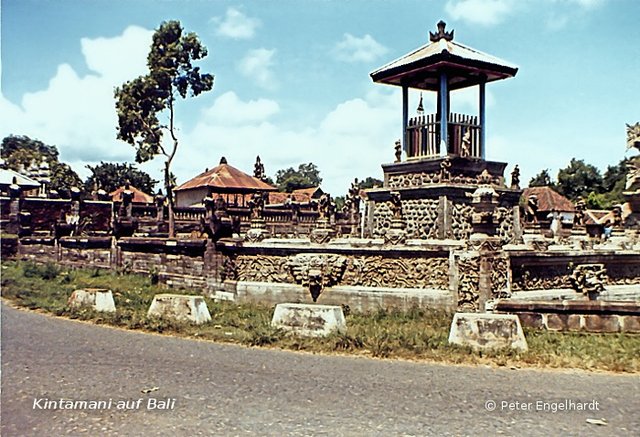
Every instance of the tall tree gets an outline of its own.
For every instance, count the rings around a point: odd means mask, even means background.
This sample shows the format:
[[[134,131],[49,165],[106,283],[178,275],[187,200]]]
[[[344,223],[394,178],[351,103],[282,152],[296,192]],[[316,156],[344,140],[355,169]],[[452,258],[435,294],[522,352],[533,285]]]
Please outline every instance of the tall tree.
[[[546,186],[552,187],[555,185],[549,173],[549,169],[544,169],[538,174],[532,178],[529,182],[529,187],[533,187]]]
[[[121,186],[127,181],[133,186],[149,194],[153,194],[155,185],[158,181],[154,180],[145,172],[136,168],[135,166],[129,163],[115,163],[103,162],[94,166],[87,165],[86,167],[93,173],[85,180],[85,190],[89,192],[93,190],[95,185],[109,193],[115,190]]]
[[[24,174],[28,176],[29,169],[35,166],[39,168],[44,162],[48,168],[50,181],[49,186],[49,190],[55,190],[60,192],[65,191],[72,187],[82,187],[82,182],[76,172],[67,164],[59,161],[59,153],[56,146],[47,145],[41,141],[33,139],[27,136],[15,136],[11,135],[4,138],[0,149],[0,153],[7,167],[13,170]]]
[[[292,167],[280,170],[276,173],[276,183],[280,191],[286,192],[290,192],[296,189],[315,187],[319,186],[322,181],[319,170],[316,165],[312,163],[300,164],[297,171]]]
[[[164,176],[169,208],[169,235],[173,238],[175,231],[173,208],[174,204],[170,167],[178,148],[175,124],[175,104],[178,96],[184,99],[188,96],[194,97],[213,88],[214,75],[200,72],[200,68],[192,65],[193,61],[199,60],[207,56],[208,52],[195,33],[185,33],[179,21],[169,21],[162,23],[153,36],[153,40],[147,60],[149,73],[127,82],[115,90],[116,106],[118,118],[118,138],[136,147],[136,162],[141,163],[152,159],[159,154],[165,157]],[[163,141],[164,132],[169,132],[170,140],[167,145]],[[162,123],[159,119],[161,115],[166,117],[166,122]]]
[[[557,191],[574,202],[580,198],[587,198],[591,192],[598,194],[603,193],[603,179],[598,169],[594,166],[590,164],[586,164],[583,160],[574,159],[572,159],[567,167],[559,170],[558,174]]]

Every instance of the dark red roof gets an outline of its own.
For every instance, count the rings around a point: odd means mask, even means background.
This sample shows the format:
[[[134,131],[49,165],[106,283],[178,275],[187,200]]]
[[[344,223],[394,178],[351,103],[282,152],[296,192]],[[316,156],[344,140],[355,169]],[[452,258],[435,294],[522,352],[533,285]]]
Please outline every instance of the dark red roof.
[[[199,175],[177,187],[174,191],[181,191],[198,188],[205,187],[211,188],[214,192],[218,191],[223,192],[231,192],[235,191],[240,192],[275,191],[276,188],[227,164],[223,163],[214,168]]]
[[[559,212],[575,212],[575,205],[568,199],[547,186],[540,187],[530,187],[525,189],[522,196],[526,199],[533,195],[536,195],[538,199],[538,211],[543,212],[556,210]]]
[[[137,203],[153,203],[154,201],[153,196],[149,195],[138,189],[130,185],[129,190],[133,192],[134,196],[132,202]],[[108,194],[113,201],[122,201],[122,193],[126,188],[123,186]]]

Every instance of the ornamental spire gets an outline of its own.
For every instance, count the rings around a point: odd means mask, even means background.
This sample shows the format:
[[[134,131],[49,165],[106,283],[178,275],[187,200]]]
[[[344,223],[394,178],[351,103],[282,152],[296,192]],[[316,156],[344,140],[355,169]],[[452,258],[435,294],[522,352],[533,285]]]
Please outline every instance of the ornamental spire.
[[[436,42],[441,39],[445,39],[447,41],[452,41],[454,36],[454,31],[447,32],[445,31],[446,25],[445,21],[440,20],[437,24],[437,29],[438,29],[437,33],[429,32],[431,42]]]

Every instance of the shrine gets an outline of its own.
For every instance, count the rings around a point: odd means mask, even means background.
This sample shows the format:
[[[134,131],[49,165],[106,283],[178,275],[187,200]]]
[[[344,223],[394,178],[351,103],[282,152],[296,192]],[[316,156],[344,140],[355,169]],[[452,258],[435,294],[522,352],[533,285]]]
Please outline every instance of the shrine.
[[[408,238],[467,239],[472,231],[470,220],[472,209],[471,203],[472,193],[480,186],[491,186],[498,194],[498,207],[493,221],[497,226],[496,233],[505,243],[519,238],[519,212],[517,206],[521,192],[517,174],[513,174],[510,186],[506,186],[504,178],[506,163],[485,160],[485,127],[485,85],[490,82],[514,77],[519,69],[507,62],[454,41],[454,31],[445,31],[446,23],[439,21],[436,33],[430,32],[430,42],[371,73],[373,82],[402,87],[402,140],[396,143],[396,162],[382,165],[384,176],[384,187],[368,191],[367,227],[373,237],[384,236],[391,227],[393,213],[391,205],[392,193],[399,193]],[[450,92],[469,87],[478,87],[478,115],[451,113]],[[421,97],[416,117],[408,118],[409,88],[437,93],[437,113],[425,115]]]

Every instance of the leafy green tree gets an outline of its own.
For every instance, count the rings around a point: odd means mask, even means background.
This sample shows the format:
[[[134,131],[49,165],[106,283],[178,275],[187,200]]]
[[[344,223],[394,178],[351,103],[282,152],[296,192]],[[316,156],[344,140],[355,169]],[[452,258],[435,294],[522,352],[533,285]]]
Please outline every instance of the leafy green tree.
[[[549,169],[545,169],[531,179],[529,183],[529,187],[534,187],[545,186],[554,187],[555,185],[549,173]]]
[[[88,165],[86,166],[92,173],[86,180],[84,184],[86,192],[91,192],[96,186],[104,190],[109,193],[115,190],[121,186],[127,181],[133,186],[149,194],[153,194],[155,186],[158,181],[154,180],[145,172],[138,169],[133,165],[129,163],[117,163],[101,162],[100,164],[93,166]]]
[[[580,198],[587,198],[591,192],[598,194],[603,193],[603,179],[598,169],[594,166],[590,164],[586,164],[583,160],[579,160],[574,158],[570,162],[566,168],[561,169],[558,173],[557,191],[571,200],[575,201]]]
[[[297,189],[315,187],[320,185],[322,181],[319,170],[316,165],[312,163],[300,164],[297,171],[292,167],[280,170],[276,173],[276,184],[280,192],[291,192]]]
[[[358,186],[362,189],[367,189],[375,187],[382,187],[383,185],[383,181],[379,179],[371,177],[367,177],[367,178],[359,182]]]
[[[173,208],[174,204],[170,167],[178,148],[175,123],[175,104],[178,97],[185,99],[189,96],[194,97],[213,88],[214,76],[207,73],[201,73],[199,67],[193,66],[192,62],[207,57],[208,52],[195,33],[185,33],[179,21],[164,21],[153,35],[153,40],[147,60],[149,73],[127,82],[115,90],[116,106],[118,118],[118,139],[122,139],[136,148],[136,162],[140,163],[148,161],[159,155],[165,156],[164,177],[168,201],[169,217],[169,235],[173,238],[175,231]],[[168,145],[162,141],[164,132],[169,132],[170,140]],[[166,117],[166,122],[162,123],[159,119],[161,115]]]
[[[47,145],[41,141],[33,139],[27,136],[17,136],[11,135],[3,138],[0,153],[7,167],[15,171],[25,173],[32,165],[39,166],[43,163],[47,164],[50,174],[49,190],[65,191],[72,187],[82,187],[82,182],[76,172],[67,164],[59,161],[59,153],[56,146]]]

